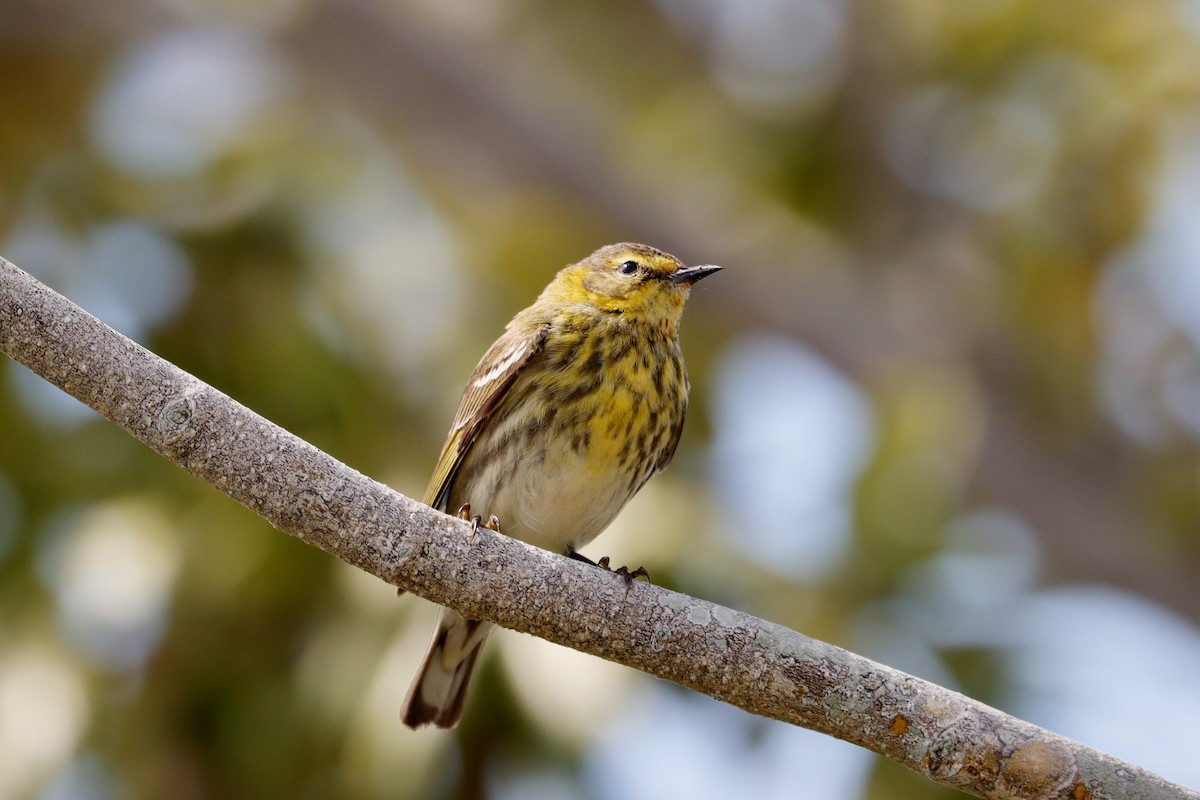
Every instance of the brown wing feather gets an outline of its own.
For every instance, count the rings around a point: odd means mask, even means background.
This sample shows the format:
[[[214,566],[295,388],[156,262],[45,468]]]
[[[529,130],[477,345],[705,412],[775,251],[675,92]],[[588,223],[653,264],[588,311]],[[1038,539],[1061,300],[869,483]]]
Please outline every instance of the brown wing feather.
[[[537,325],[531,332],[525,325],[511,324],[504,334],[489,348],[471,374],[447,438],[425,494],[425,504],[444,510],[452,481],[465,456],[491,412],[501,401],[519,373],[544,346],[548,324]]]

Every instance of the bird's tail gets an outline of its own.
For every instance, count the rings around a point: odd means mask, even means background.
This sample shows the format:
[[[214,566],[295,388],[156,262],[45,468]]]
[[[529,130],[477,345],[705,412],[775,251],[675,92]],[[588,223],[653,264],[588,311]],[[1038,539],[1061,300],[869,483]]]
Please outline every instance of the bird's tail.
[[[432,723],[442,729],[454,728],[461,718],[471,677],[487,637],[495,625],[491,623],[469,620],[449,609],[443,608],[429,648],[401,706],[401,719],[406,726],[415,729]]]

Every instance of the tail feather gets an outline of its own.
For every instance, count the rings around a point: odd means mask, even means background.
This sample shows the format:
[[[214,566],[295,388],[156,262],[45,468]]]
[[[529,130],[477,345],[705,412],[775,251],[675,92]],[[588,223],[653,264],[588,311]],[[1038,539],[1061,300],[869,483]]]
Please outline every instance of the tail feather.
[[[471,677],[487,637],[495,625],[491,623],[469,620],[448,609],[442,609],[430,646],[401,706],[401,719],[406,726],[415,729],[430,724],[446,729],[455,727],[461,718]]]

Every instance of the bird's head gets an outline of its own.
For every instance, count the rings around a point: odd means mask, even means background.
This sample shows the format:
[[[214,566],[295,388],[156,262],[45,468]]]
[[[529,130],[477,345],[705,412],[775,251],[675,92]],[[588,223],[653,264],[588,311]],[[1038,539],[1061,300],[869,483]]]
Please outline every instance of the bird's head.
[[[677,324],[692,284],[722,268],[710,265],[688,267],[672,255],[643,244],[621,243],[602,247],[583,260],[564,268],[546,290],[547,299],[564,306],[582,306],[609,314],[622,315],[652,323]]]

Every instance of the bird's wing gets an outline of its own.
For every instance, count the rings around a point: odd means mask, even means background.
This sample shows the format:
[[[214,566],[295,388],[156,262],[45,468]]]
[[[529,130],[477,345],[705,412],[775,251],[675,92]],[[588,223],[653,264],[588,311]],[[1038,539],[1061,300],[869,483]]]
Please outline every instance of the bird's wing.
[[[447,438],[425,494],[426,504],[446,511],[450,485],[467,452],[492,413],[502,400],[518,375],[544,346],[548,324],[542,323],[532,328],[515,324],[516,320],[482,357],[469,379]]]

